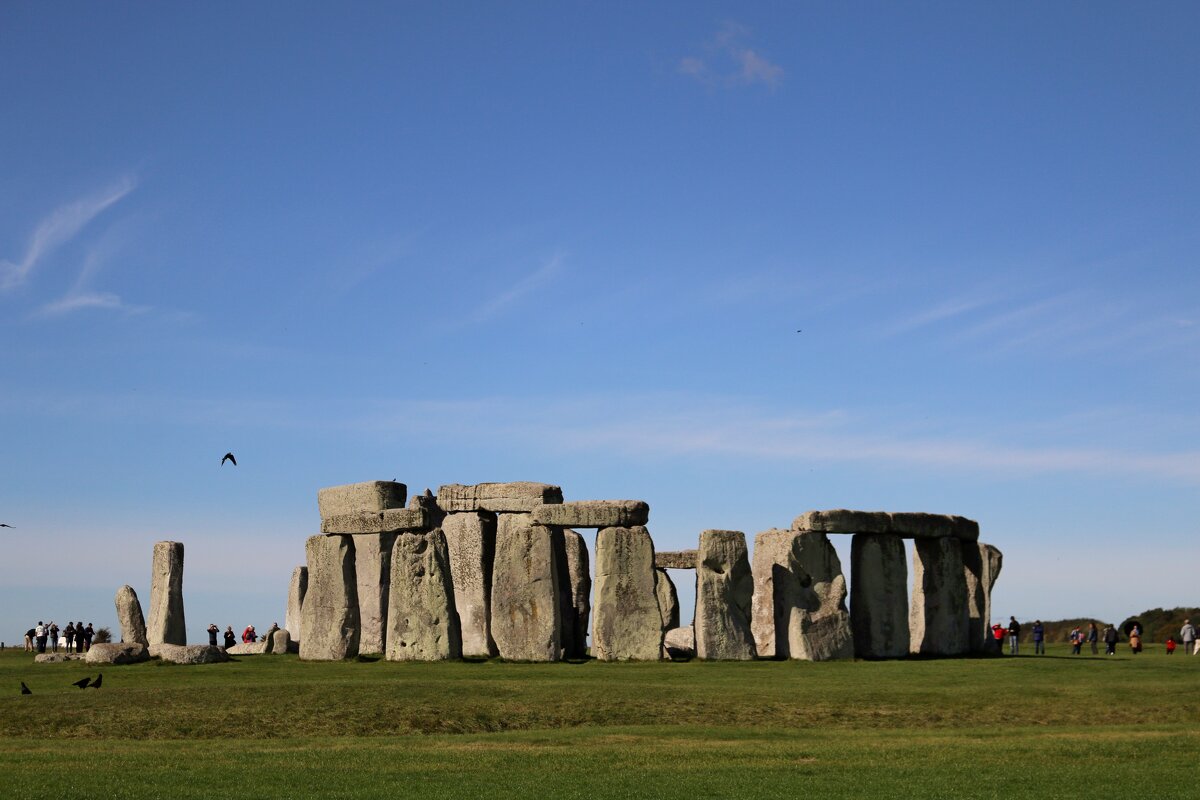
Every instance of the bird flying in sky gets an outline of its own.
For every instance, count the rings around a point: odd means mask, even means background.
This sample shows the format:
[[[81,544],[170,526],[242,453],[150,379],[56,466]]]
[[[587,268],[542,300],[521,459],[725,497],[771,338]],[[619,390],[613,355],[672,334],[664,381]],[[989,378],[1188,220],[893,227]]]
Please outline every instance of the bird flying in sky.
[[[230,461],[235,466],[237,466],[237,462],[234,456],[231,452],[227,452],[223,457],[221,461],[222,467],[226,461]]]

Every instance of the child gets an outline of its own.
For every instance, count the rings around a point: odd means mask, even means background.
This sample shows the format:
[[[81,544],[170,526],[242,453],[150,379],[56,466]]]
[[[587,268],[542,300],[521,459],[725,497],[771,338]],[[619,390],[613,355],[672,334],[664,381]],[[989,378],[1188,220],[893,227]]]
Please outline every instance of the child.
[[[1176,644],[1173,637],[1169,637],[1166,642],[1166,651],[1167,655],[1173,654],[1176,649]]]

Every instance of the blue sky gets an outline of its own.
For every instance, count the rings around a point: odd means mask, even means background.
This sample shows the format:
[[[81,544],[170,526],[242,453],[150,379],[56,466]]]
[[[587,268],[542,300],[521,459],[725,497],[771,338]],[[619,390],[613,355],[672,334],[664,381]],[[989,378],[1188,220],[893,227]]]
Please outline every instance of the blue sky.
[[[0,639],[12,641],[39,617],[115,622],[111,596],[125,582],[147,596],[152,542],[167,538],[186,542],[188,628],[281,622],[289,575],[319,523],[314,494],[323,485],[396,477],[416,491],[450,482],[536,480],[561,484],[569,499],[645,498],[659,549],[692,547],[702,528],[770,529],[814,508],[918,510],[969,515],[1006,555],[995,615],[1122,617],[1149,607],[1200,604],[1192,576],[1200,559],[1200,379],[1200,54],[1194,46],[1200,15],[1194,4],[1157,4],[1151,12],[1118,4],[352,4],[4,4],[0,13],[0,522]],[[217,466],[227,449],[239,455],[238,468]]]

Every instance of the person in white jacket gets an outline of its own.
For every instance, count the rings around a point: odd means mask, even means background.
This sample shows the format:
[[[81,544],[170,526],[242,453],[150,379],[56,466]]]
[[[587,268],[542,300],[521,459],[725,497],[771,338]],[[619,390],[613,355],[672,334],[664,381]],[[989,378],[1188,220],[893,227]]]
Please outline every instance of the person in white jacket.
[[[1184,654],[1195,650],[1196,638],[1196,628],[1190,623],[1190,619],[1185,619],[1184,624],[1180,630],[1180,638]]]

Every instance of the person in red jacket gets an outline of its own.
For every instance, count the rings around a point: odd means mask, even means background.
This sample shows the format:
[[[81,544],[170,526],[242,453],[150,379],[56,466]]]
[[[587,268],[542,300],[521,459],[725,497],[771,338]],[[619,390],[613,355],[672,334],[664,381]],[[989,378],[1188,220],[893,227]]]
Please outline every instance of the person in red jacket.
[[[1173,654],[1176,648],[1176,644],[1173,637],[1169,637],[1166,642],[1166,651],[1167,655]]]
[[[994,640],[995,650],[997,655],[1003,655],[1003,642],[1006,631],[1005,628],[998,623],[997,623],[992,626],[992,635]]]
[[[253,625],[249,625],[244,629],[242,636],[242,641],[245,643],[252,643],[256,641],[257,635]]]

